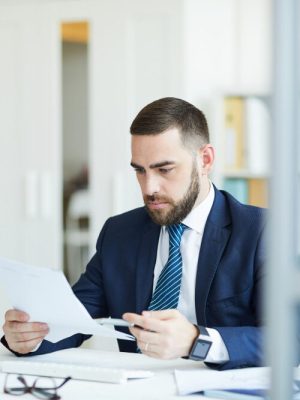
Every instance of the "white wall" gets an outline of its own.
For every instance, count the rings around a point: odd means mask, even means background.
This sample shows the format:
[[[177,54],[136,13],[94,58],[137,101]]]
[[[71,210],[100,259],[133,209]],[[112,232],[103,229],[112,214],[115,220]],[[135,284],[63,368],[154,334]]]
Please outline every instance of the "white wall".
[[[1,162],[0,179],[3,184],[3,194],[0,200],[0,218],[1,222],[0,245],[0,255],[21,260],[25,262],[56,267],[60,267],[61,255],[60,245],[61,239],[61,210],[60,185],[61,181],[60,130],[59,118],[60,114],[59,77],[57,70],[58,47],[52,47],[59,33],[54,31],[51,22],[44,10],[31,7],[0,7],[0,27],[1,31],[0,48],[1,57],[0,78],[1,93],[0,98],[1,107],[0,114],[1,127],[0,132],[0,154]]]
[[[111,2],[91,19],[91,40],[90,47],[91,63],[90,76],[92,84],[90,88],[91,136],[90,150],[91,158],[91,188],[93,195],[92,241],[94,242],[104,221],[112,214],[140,205],[141,201],[136,182],[130,169],[130,142],[129,127],[132,119],[142,106],[155,99],[169,95],[181,95],[181,87],[182,31],[180,17],[182,10],[182,1],[169,0],[162,2],[157,0],[149,2],[136,0],[129,2],[118,2],[117,13],[115,1]]]
[[[240,90],[250,86],[254,90],[268,87],[269,55],[269,40],[270,0],[257,0],[250,2],[243,0],[172,0],[159,1],[133,0],[123,2],[116,0],[78,0],[11,2],[2,0],[2,4],[18,4],[1,11],[2,17],[10,9],[10,20],[20,21],[13,26],[7,23],[1,39],[6,60],[2,64],[3,87],[9,95],[2,97],[5,112],[3,119],[5,128],[1,132],[14,130],[17,135],[2,136],[2,149],[14,148],[3,155],[6,162],[4,170],[11,171],[9,179],[3,174],[2,182],[10,182],[11,186],[5,195],[9,197],[2,208],[15,205],[16,212],[8,212],[3,216],[8,235],[3,231],[1,253],[40,264],[48,253],[47,265],[61,266],[61,185],[61,146],[60,67],[59,63],[60,47],[59,28],[62,21],[87,20],[91,27],[89,75],[89,124],[90,130],[89,157],[91,173],[91,187],[93,200],[92,245],[106,217],[141,204],[141,198],[129,167],[130,157],[130,142],[129,127],[132,119],[142,106],[150,101],[163,96],[179,96],[191,101],[205,110],[213,127],[214,114],[211,110],[210,101],[212,95],[228,87]],[[26,201],[25,194],[26,181],[30,194]],[[8,217],[17,219],[16,223],[9,223]],[[16,230],[23,233],[16,236]],[[20,33],[18,23],[22,26]]]
[[[211,0],[208,2],[204,0],[186,0],[183,15],[184,26],[183,47],[183,61],[184,97],[197,104],[207,98],[211,98],[212,94],[224,87],[233,85],[236,74],[237,51],[236,44],[237,29],[235,16],[236,12],[236,4],[235,0]]]

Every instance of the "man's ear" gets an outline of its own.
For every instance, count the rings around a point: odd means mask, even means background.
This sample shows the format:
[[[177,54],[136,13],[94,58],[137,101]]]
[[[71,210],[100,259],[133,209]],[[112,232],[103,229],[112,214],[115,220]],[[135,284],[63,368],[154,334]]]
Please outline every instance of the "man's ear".
[[[214,162],[215,154],[214,147],[210,144],[206,144],[199,149],[201,157],[202,163],[202,173],[203,175],[207,175],[211,170]]]

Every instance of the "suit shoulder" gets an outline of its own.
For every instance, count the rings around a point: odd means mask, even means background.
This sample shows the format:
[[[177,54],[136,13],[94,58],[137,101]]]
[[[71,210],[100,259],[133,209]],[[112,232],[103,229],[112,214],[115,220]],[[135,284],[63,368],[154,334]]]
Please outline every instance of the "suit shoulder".
[[[140,207],[123,213],[118,215],[113,216],[108,219],[105,224],[105,227],[111,231],[115,230],[127,232],[130,230],[137,230],[141,227],[143,227],[149,224],[153,224],[153,223],[147,212],[144,207]]]
[[[228,207],[229,207],[231,216],[233,220],[238,219],[242,223],[247,221],[251,223],[259,222],[260,224],[264,225],[267,215],[267,209],[265,208],[244,204],[240,202],[228,192],[221,190],[221,194],[224,196]]]
[[[140,208],[133,209],[125,212],[121,214],[116,215],[109,218],[109,221],[111,221],[115,223],[119,223],[137,220],[143,219],[144,220],[148,220],[149,218],[148,214],[144,207],[138,207]]]

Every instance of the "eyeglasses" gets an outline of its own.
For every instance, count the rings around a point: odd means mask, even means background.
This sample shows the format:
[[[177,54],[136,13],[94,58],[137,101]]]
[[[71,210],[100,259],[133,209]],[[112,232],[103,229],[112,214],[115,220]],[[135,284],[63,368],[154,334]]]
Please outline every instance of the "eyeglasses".
[[[5,379],[4,388],[4,393],[12,395],[17,396],[30,393],[35,397],[42,400],[59,400],[61,397],[57,394],[57,390],[63,386],[67,382],[72,378],[68,377],[63,380],[64,381],[57,386],[54,379],[46,377],[40,377],[35,379],[32,385],[28,385],[25,379],[22,375],[18,375],[16,379],[15,374],[7,374]]]

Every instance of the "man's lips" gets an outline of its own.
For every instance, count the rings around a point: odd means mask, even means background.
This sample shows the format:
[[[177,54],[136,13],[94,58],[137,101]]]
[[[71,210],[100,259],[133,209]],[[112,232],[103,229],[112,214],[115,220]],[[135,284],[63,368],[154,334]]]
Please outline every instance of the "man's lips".
[[[149,201],[148,200],[147,205],[150,209],[162,209],[168,206],[168,203],[166,202],[153,201]]]

